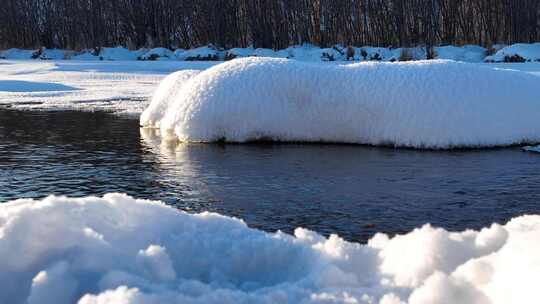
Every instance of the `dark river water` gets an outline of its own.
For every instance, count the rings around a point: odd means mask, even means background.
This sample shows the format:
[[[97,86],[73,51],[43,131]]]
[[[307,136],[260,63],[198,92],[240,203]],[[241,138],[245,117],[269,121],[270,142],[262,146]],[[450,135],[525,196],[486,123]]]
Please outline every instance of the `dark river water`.
[[[427,222],[452,230],[477,229],[495,222],[504,222],[512,217],[528,213],[540,213],[540,154],[523,152],[520,148],[464,151],[421,151],[346,145],[259,144],[241,145],[195,144],[163,145],[152,131],[139,129],[138,121],[103,113],[59,112],[27,112],[0,110],[0,202],[21,198],[41,198],[50,194],[76,196],[99,195],[111,192],[124,192],[136,197],[160,200],[184,210],[195,212],[209,210],[244,219],[250,226],[270,231],[281,230],[291,233],[298,225],[325,234],[336,233],[350,240],[364,241],[376,232],[398,233],[408,231]]]

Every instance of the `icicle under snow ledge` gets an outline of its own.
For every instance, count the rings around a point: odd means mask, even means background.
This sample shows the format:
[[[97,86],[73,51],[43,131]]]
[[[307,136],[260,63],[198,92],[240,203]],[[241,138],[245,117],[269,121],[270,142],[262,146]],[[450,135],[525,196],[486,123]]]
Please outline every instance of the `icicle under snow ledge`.
[[[257,140],[352,143],[424,148],[487,147],[540,142],[540,77],[528,73],[450,61],[428,61],[397,63],[361,63],[348,65],[307,63],[283,59],[257,58],[245,58],[224,63],[189,77],[181,73],[171,76],[158,89],[151,104],[141,116],[141,126],[158,127],[177,136],[179,140],[187,142],[209,142],[216,141],[243,142]]]

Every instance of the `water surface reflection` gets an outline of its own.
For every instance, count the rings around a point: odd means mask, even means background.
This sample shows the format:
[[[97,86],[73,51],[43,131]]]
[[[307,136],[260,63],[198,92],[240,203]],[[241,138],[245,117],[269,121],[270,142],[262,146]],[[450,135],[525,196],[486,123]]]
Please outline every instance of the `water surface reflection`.
[[[540,213],[540,155],[523,152],[518,148],[492,150],[436,152],[340,145],[222,145],[165,143],[151,130],[139,129],[137,121],[102,113],[56,112],[25,112],[0,110],[0,202],[23,197],[43,197],[52,193],[74,196],[99,195],[109,192],[125,192],[136,197],[162,200],[179,208],[196,212],[208,210],[242,218],[251,226],[271,231],[279,229],[290,232],[299,225],[327,234],[337,233],[351,240],[365,240],[378,230],[391,233],[406,231],[428,222],[454,230],[483,227],[494,221],[502,221],[524,213]]]

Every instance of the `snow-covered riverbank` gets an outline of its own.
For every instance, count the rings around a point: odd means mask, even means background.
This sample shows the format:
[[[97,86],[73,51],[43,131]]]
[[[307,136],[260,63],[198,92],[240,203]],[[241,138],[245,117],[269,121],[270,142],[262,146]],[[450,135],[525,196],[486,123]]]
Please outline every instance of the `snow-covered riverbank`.
[[[403,235],[392,237],[379,233],[365,245],[347,242],[335,235],[327,239],[314,232],[299,228],[293,235],[267,233],[249,228],[240,220],[209,213],[191,215],[157,202],[137,200],[124,195],[111,194],[101,198],[92,197],[80,198],[49,197],[41,201],[21,200],[0,204],[0,267],[1,303],[57,304],[68,303],[154,303],[328,303],[431,304],[454,303],[471,304],[534,303],[540,295],[536,285],[540,277],[540,216],[526,216],[515,218],[505,225],[495,224],[479,231],[450,232],[427,225]]]
[[[103,60],[109,61],[122,60],[131,60],[202,61],[222,61],[236,58],[251,57],[286,58],[302,61],[318,62],[325,61],[384,61],[391,62],[429,59],[425,47],[396,48],[365,46],[348,46],[336,45],[332,47],[324,48],[309,44],[294,45],[284,49],[278,50],[251,47],[226,49],[216,47],[211,45],[190,49],[180,49],[172,50],[164,48],[129,50],[122,47],[102,47],[90,50],[79,51],[41,48],[36,50],[25,50],[13,48],[6,50],[0,50],[0,59],[77,60],[88,60],[92,61]],[[474,45],[454,46],[450,45],[442,46],[433,47],[433,59],[443,59],[467,62],[533,62],[540,61],[540,43],[518,43],[511,45],[495,45],[489,49]]]
[[[540,86],[540,63],[468,64],[445,61],[418,61],[410,63],[362,63],[350,64],[328,63],[302,63],[294,60],[253,58],[233,60],[198,76],[200,72],[216,65],[216,62],[84,61],[0,61],[0,106],[18,109],[103,111],[130,115],[135,118],[149,106],[152,95],[155,101],[143,115],[141,121],[144,126],[160,126],[163,120],[168,122],[167,129],[175,129],[182,140],[209,141],[223,138],[233,141],[270,138],[275,140],[320,141],[399,145],[417,147],[489,146],[536,142],[538,138],[533,127],[537,113],[536,88]],[[221,107],[212,123],[220,122],[221,126],[205,123],[205,135],[195,133],[193,124],[189,125],[190,134],[179,129],[179,106],[189,104],[186,95],[201,94],[204,98],[188,99],[200,105],[212,100]],[[245,108],[246,102],[256,100],[259,108],[264,104],[276,110],[282,106],[273,105],[279,96],[303,109],[297,115],[311,113],[313,126],[292,117],[294,109],[283,109],[289,116],[282,113],[275,117],[273,126],[287,128],[287,132],[257,125],[267,120],[257,118],[259,114]],[[247,118],[254,119],[255,124],[248,128],[245,118],[242,126],[231,123],[225,124],[225,119],[232,119],[246,111],[250,113]],[[245,66],[252,70],[259,64],[258,74],[252,77],[243,71]],[[280,120],[289,117],[303,126],[295,127]],[[369,115],[361,117],[358,106],[366,110],[368,99],[370,103]],[[226,89],[227,95],[214,94],[220,88]],[[269,120],[271,111],[267,109],[261,113]],[[275,66],[278,61],[282,69],[264,69]],[[378,110],[374,108],[376,99],[382,108]],[[168,74],[176,72],[158,87]],[[234,106],[236,112],[232,113],[232,108],[223,107],[228,104]],[[386,118],[380,118],[381,110],[388,114]],[[194,119],[206,113],[198,111],[198,116],[188,116]],[[341,125],[330,128],[329,122]],[[231,81],[239,77],[244,80],[238,82]],[[193,84],[183,89],[185,83]],[[332,108],[323,110],[325,104]],[[396,132],[390,132],[393,125]],[[411,129],[411,124],[418,125]],[[338,115],[332,118],[331,113]]]
[[[19,109],[60,110],[70,110],[93,111],[99,110],[130,114],[135,118],[147,107],[160,82],[169,74],[178,71],[187,71],[185,77],[219,64],[218,62],[132,61],[82,61],[72,60],[68,61],[12,60],[0,60],[0,106]],[[479,64],[477,65],[500,69],[513,69],[540,76],[540,63],[500,63],[498,64]],[[339,63],[320,63],[324,65],[334,65]]]
[[[127,61],[62,61],[6,60],[0,62],[0,106],[21,109],[103,111],[132,115],[136,118],[146,107],[159,82],[168,74],[178,70],[202,70],[217,64],[212,62],[157,62]]]

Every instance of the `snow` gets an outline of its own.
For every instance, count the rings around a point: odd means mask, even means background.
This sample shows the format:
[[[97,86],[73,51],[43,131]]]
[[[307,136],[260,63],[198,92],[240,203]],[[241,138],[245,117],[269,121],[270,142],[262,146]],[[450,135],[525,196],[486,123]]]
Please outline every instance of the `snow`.
[[[98,58],[86,51],[78,56],[75,51],[50,49],[44,49],[44,54],[40,58],[58,60],[62,59],[95,60],[100,58],[104,60],[159,60],[168,59],[185,61],[228,60],[235,58],[254,57],[288,58],[303,61],[319,62],[324,61],[347,61],[346,48],[340,45],[329,48],[322,48],[309,44],[293,45],[285,49],[275,51],[271,49],[247,47],[243,48],[234,48],[227,50],[221,50],[212,45],[205,46],[188,50],[178,49],[174,51],[164,48],[156,48],[149,50],[141,49],[134,52],[122,47],[111,48],[103,47]],[[400,61],[403,52],[407,54],[408,60],[426,60],[426,51],[424,47],[402,48],[392,48],[364,46],[362,47],[352,47],[355,51],[353,60],[358,61]],[[461,47],[453,46],[443,46],[434,48],[438,59],[448,59],[469,62],[483,62],[487,50],[479,46],[466,45]],[[0,52],[0,58],[11,59],[30,59],[35,51],[27,51],[15,49]],[[518,44],[507,48],[524,49],[528,51],[534,48],[534,44],[528,45]],[[504,55],[501,60],[490,60],[493,61],[504,61]],[[495,46],[501,48],[505,46]]]
[[[51,91],[55,92],[77,90],[76,88],[63,85],[58,83],[36,82],[25,81],[11,80],[0,80],[0,91],[7,92],[47,92]]]
[[[486,55],[486,49],[482,47],[473,45],[466,45],[462,47],[450,46],[434,47],[437,59],[445,59],[466,62],[482,62]]]
[[[0,61],[0,106],[19,109],[72,110],[94,111],[99,110],[134,116],[138,116],[149,105],[149,100],[162,79],[169,74],[179,70],[203,70],[215,64],[206,62],[149,61],[78,61],[74,60],[50,61],[8,61]]]
[[[176,49],[174,52],[175,59],[176,58],[178,59],[183,58],[183,55],[186,50],[182,49]]]
[[[247,47],[249,48],[234,48],[227,51],[226,50],[225,56],[225,60],[230,59],[248,57],[253,56],[255,50],[251,47]]]
[[[99,56],[93,55],[91,51],[87,50],[86,50],[82,52],[74,55],[71,58],[71,59],[76,60],[81,60],[85,61],[90,60],[88,61],[100,60]]]
[[[148,51],[144,49],[140,49],[135,51],[131,51],[125,48],[119,46],[114,48],[107,47],[101,48],[99,55],[100,60],[122,60],[127,61],[132,60],[136,60]]]
[[[525,151],[529,152],[533,152],[540,153],[540,145],[536,146],[526,146],[522,148]]]
[[[182,76],[177,83],[161,86],[147,111],[141,117],[141,125],[147,127],[159,127],[166,136],[173,134],[182,142],[209,142],[223,140],[230,142],[243,142],[262,139],[280,141],[357,143],[424,148],[485,147],[540,142],[540,98],[537,92],[540,82],[540,77],[530,73],[451,61],[418,61],[397,63],[315,64],[283,59],[257,58],[236,59],[205,70],[187,81]]]
[[[301,61],[313,61],[317,62],[322,61],[329,61],[342,60],[343,55],[334,48],[321,48],[308,44],[304,44],[302,45],[294,46],[290,47],[285,50],[288,54],[287,58],[295,59]]]
[[[4,50],[5,51],[0,51],[0,59],[32,59],[38,51],[36,50],[24,50],[13,48],[12,49]]]
[[[137,200],[123,194],[109,194],[102,197],[69,198],[51,196],[39,201],[24,199],[0,204],[0,271],[0,303],[58,304],[69,303],[366,303],[392,304],[403,303],[419,304],[468,303],[472,304],[535,303],[540,295],[537,285],[540,275],[540,216],[524,216],[513,219],[504,225],[494,224],[479,231],[450,232],[427,224],[406,234],[392,237],[378,233],[366,244],[350,243],[335,235],[326,238],[309,230],[297,228],[293,236],[282,233],[268,233],[249,228],[240,220],[211,213],[189,214],[156,202]]]
[[[208,61],[223,60],[223,53],[211,45],[208,46],[205,46],[184,51],[177,55],[177,60],[196,61]]]
[[[43,48],[39,57],[39,59],[44,60],[62,60],[69,59],[76,53],[73,51],[57,49],[49,49]]]
[[[287,58],[289,55],[287,51],[285,50],[275,51],[271,49],[262,48],[258,48],[254,50],[253,55],[253,56],[260,57],[264,57],[283,58]]]
[[[90,60],[4,60],[0,61],[0,107],[11,107],[17,109],[71,110],[94,111],[98,110],[129,115],[136,119],[149,104],[153,94],[161,80],[171,73],[183,70],[188,71],[182,83],[188,80],[195,75],[194,71],[202,71],[221,62],[141,61],[99,61],[99,57],[92,55],[88,50],[73,58],[86,55]],[[485,63],[475,65],[482,68],[509,69],[526,72],[533,75],[540,76],[540,63]],[[338,65],[335,63],[318,63],[318,65]],[[269,78],[266,72],[264,79]]]
[[[172,103],[180,97],[178,95],[183,84],[200,73],[198,70],[182,70],[169,75],[161,82],[156,90],[151,102],[147,109],[141,114],[141,120],[146,122],[154,126],[159,127],[161,121],[157,120],[152,120],[156,117],[160,117],[161,114],[168,110]]]
[[[149,51],[145,54],[141,56],[140,57],[141,60],[169,60],[176,59],[176,56],[174,52],[168,49],[164,48],[154,48]]]
[[[401,51],[400,49],[392,49],[379,47],[375,47],[365,46],[367,47],[355,48],[355,55],[353,59],[363,61],[396,61],[399,59]]]
[[[496,62],[529,61],[540,61],[540,43],[526,44],[521,44],[521,43],[504,47],[496,52],[494,55],[486,57],[485,60],[487,62]]]

